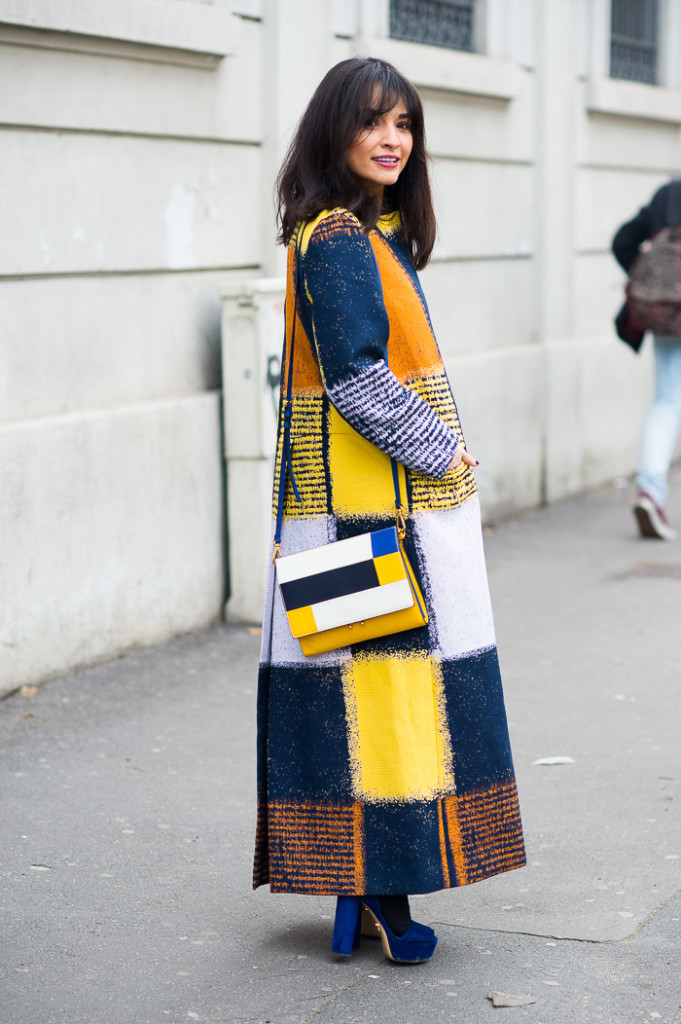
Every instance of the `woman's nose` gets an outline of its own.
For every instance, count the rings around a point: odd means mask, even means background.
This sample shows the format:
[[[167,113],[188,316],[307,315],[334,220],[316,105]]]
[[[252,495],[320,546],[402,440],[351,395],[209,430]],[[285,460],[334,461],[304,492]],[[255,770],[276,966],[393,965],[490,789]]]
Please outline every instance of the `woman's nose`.
[[[397,145],[399,141],[399,136],[395,125],[391,124],[385,124],[382,139],[383,144],[391,147]]]

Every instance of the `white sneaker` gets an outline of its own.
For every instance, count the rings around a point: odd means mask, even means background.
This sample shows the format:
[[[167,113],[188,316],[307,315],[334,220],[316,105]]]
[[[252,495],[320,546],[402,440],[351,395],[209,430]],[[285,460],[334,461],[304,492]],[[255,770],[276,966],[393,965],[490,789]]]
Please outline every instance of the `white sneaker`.
[[[668,523],[664,509],[658,506],[646,492],[639,492],[633,511],[638,523],[641,537],[660,539],[669,541],[676,539],[677,533]]]

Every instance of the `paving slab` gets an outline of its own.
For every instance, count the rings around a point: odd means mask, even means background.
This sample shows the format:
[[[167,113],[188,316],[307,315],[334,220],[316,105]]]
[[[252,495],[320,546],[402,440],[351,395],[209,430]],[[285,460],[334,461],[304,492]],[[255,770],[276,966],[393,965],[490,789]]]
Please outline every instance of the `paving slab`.
[[[440,926],[437,958],[412,972],[386,963],[368,969],[364,976],[325,1004],[313,1018],[315,1024],[365,1024],[388,1021],[417,1024],[427,1019],[474,1024],[495,1021],[531,1021],[535,1024],[630,1024],[643,1021],[677,1024],[681,1019],[677,940],[681,910],[681,901],[677,896],[637,938],[623,942],[585,943],[573,940],[560,941],[506,933]],[[526,1005],[495,1009],[489,998],[492,992],[507,997],[525,997]]]
[[[384,1022],[527,1020],[540,1024],[659,1022],[681,1024],[681,823],[679,818],[681,637],[681,545],[637,541],[629,490],[613,488],[502,524],[486,533],[487,556],[529,855],[529,867],[467,888],[413,899],[415,916],[436,926],[441,942],[431,963],[411,968],[387,964],[378,943],[369,941],[347,962],[329,954],[333,899],[252,893],[250,875],[255,812],[254,707],[259,637],[245,629],[223,626],[59,679],[0,701],[0,1024],[138,1024],[253,1021],[262,1024],[351,1024]],[[494,1009],[489,992],[533,998],[526,1005]],[[669,507],[673,521],[681,522],[681,482],[676,479]],[[567,755],[572,762],[550,766],[532,762]]]

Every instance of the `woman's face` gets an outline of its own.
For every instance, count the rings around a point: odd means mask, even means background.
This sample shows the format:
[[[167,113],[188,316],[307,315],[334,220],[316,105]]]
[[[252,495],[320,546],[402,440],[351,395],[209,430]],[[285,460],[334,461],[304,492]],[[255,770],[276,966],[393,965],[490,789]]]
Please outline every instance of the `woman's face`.
[[[375,118],[362,129],[346,153],[347,165],[368,191],[382,198],[384,187],[396,183],[412,152],[413,141],[410,117],[404,100],[399,100],[397,104],[388,112]]]

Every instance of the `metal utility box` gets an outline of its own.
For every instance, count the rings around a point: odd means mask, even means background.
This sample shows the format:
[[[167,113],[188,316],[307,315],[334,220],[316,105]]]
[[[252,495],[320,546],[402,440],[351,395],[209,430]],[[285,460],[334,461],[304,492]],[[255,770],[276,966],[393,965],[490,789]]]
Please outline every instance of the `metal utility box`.
[[[281,278],[262,278],[227,285],[222,291],[222,355],[225,455],[227,467],[227,511],[230,593],[226,608],[227,620],[258,623],[262,616],[266,564],[272,533],[271,501],[284,322],[285,279]]]

